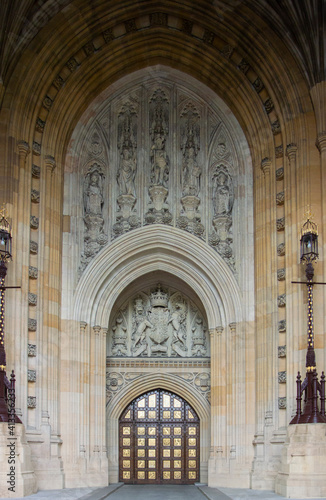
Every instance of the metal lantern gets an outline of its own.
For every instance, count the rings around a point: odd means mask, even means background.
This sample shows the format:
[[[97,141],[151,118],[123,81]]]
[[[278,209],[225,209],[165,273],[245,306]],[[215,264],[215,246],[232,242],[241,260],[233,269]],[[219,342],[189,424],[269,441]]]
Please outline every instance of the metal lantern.
[[[12,255],[12,240],[11,227],[9,223],[4,214],[4,210],[0,210],[0,262],[6,262],[11,259]]]
[[[300,259],[302,263],[308,264],[314,262],[318,257],[318,228],[316,224],[308,217],[302,228],[301,232],[300,247],[301,254]]]

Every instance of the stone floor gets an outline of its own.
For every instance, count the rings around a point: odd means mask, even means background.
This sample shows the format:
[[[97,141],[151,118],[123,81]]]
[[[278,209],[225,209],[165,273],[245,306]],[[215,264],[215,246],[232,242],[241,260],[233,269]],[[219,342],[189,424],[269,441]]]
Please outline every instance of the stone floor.
[[[47,490],[40,491],[33,495],[24,497],[24,500],[59,500],[73,500],[77,499],[84,500],[145,500],[251,500],[280,500],[285,498],[270,491],[228,488],[210,488],[203,484],[182,486],[176,485],[125,485],[121,484],[114,484],[104,488],[85,488],[58,490]],[[3,498],[0,500],[9,500],[9,498]],[[319,498],[319,500],[326,500],[326,498]],[[17,500],[23,500],[20,496]]]

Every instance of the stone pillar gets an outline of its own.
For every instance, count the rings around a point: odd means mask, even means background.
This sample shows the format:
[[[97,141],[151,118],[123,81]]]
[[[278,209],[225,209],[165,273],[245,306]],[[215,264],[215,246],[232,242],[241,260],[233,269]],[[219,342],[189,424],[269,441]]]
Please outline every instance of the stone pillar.
[[[6,308],[6,317],[11,318],[6,323],[8,332],[13,331],[13,336],[6,335],[7,364],[9,369],[14,369],[16,377],[16,401],[17,413],[24,423],[28,423],[26,415],[27,411],[27,346],[28,340],[27,331],[28,317],[29,261],[30,208],[30,193],[31,185],[30,174],[26,165],[26,159],[30,152],[30,148],[27,142],[20,140],[17,144],[19,155],[18,160],[17,179],[19,179],[18,189],[14,194],[14,202],[16,202],[17,213],[13,218],[13,261],[8,271],[7,285],[22,286],[15,291],[14,301],[7,301]]]

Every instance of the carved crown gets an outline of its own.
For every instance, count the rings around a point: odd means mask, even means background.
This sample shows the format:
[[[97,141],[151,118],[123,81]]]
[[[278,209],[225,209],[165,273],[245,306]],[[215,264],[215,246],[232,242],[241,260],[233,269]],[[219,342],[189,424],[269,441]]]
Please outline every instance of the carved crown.
[[[150,300],[152,308],[153,307],[165,307],[165,309],[168,305],[168,294],[162,290],[161,291],[161,286],[162,285],[158,284],[157,290],[151,293]]]

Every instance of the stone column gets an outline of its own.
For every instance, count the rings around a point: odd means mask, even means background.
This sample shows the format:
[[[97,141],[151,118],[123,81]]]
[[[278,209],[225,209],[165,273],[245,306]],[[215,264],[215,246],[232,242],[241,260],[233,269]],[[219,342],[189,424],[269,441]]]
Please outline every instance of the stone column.
[[[17,204],[17,213],[13,218],[13,262],[10,266],[6,285],[21,286],[21,288],[11,292],[15,294],[12,301],[7,300],[6,309],[6,313],[10,318],[10,322],[6,322],[8,332],[12,331],[12,336],[7,335],[6,339],[7,361],[8,369],[14,368],[16,377],[16,401],[17,413],[22,419],[24,423],[27,423],[27,379],[26,375],[27,371],[27,349],[28,339],[27,326],[28,322],[29,254],[30,214],[30,195],[31,183],[30,174],[26,165],[26,159],[30,152],[30,148],[27,142],[20,140],[17,144],[19,154],[18,161],[17,178],[19,181],[18,189],[14,194],[14,200]],[[9,330],[9,324],[13,325]],[[14,366],[11,366],[13,360]]]

